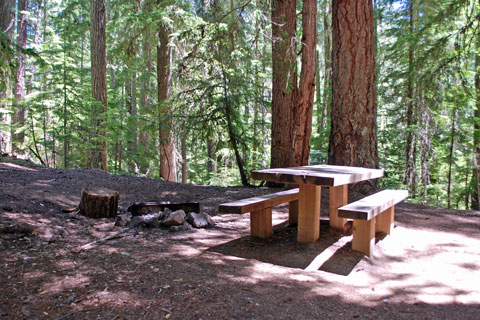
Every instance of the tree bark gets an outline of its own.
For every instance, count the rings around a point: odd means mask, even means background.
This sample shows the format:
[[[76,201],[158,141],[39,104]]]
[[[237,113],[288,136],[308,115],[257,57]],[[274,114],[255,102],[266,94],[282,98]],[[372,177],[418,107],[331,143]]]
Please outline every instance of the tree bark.
[[[90,24],[91,40],[91,67],[92,89],[92,95],[95,100],[99,101],[103,108],[101,115],[96,106],[94,106],[94,114],[97,137],[96,148],[92,161],[95,168],[100,164],[101,169],[108,171],[107,127],[107,90],[106,67],[106,54],[105,31],[106,26],[105,7],[105,0],[91,0],[91,20]]]
[[[290,166],[298,166],[307,165],[310,151],[310,139],[312,127],[313,103],[315,88],[316,52],[317,26],[317,0],[303,0],[302,31],[301,71],[296,107],[292,109],[293,113],[291,117],[294,119],[291,131],[293,132],[292,150],[291,154],[293,158],[290,162]]]
[[[22,104],[25,98],[26,89],[25,84],[26,57],[22,50],[26,49],[27,37],[27,17],[25,13],[28,9],[28,0],[19,0],[17,10],[18,14],[17,25],[17,45],[19,48],[17,51],[17,62],[18,64],[16,74],[16,78],[14,92],[14,105],[13,122],[14,128],[22,127],[25,122],[25,108]],[[25,136],[22,128],[20,132],[14,132],[12,135],[12,152],[17,153],[22,152],[23,145]]]
[[[476,40],[476,49],[477,49],[475,57],[475,78],[474,82],[475,90],[475,97],[476,97],[474,113],[474,143],[473,141],[474,155],[473,178],[472,184],[471,207],[472,210],[480,210],[480,152],[480,56],[479,52],[480,48],[480,34],[478,34]]]
[[[333,96],[330,139],[329,144],[329,164],[358,166],[372,168],[378,167],[377,135],[376,126],[376,98],[375,75],[374,34],[373,9],[371,0],[348,1],[344,0],[333,0],[332,11],[332,56]]]
[[[217,160],[216,162],[217,157],[215,153],[216,148],[217,144],[213,138],[209,137],[207,140],[207,171],[210,173],[217,173]]]
[[[10,35],[14,28],[14,20],[15,14],[14,10],[15,0],[2,0],[0,4],[0,31],[1,31],[9,35]]]
[[[416,137],[414,129],[417,123],[417,116],[414,111],[416,106],[414,93],[415,89],[414,48],[412,41],[409,41],[408,56],[409,62],[407,80],[407,115],[406,113],[407,119],[407,134],[405,148],[405,167],[404,182],[410,191],[410,196],[415,198],[416,188],[416,165],[417,143]],[[416,28],[417,12],[415,7],[414,0],[410,0],[409,13],[410,17],[409,24],[409,33],[412,38]]]
[[[331,18],[331,0],[325,0],[324,3],[324,62],[324,71],[323,94],[324,116],[328,118],[331,113],[332,93],[332,89],[331,85],[332,79],[332,41]]]
[[[273,40],[272,49],[273,71],[272,110],[272,130],[271,167],[283,167],[296,166],[308,164],[308,160],[310,148],[309,142],[311,134],[311,126],[313,111],[313,99],[315,87],[316,44],[317,4],[315,0],[304,0],[303,5],[302,34],[301,49],[302,55],[301,59],[302,65],[299,88],[297,82],[297,67],[296,8],[296,0],[277,1],[273,1],[272,14],[272,34]]]
[[[154,110],[152,110],[153,100],[150,93],[152,88],[151,74],[153,73],[153,65],[152,42],[154,40],[155,36],[152,29],[153,25],[148,25],[146,29],[142,34],[142,58],[145,63],[142,76],[139,111],[142,116],[139,124],[141,128],[150,126],[149,115],[154,114]],[[143,147],[144,152],[138,161],[141,173],[145,174],[149,172],[152,155],[151,150],[152,137],[149,130],[141,130],[139,138],[139,145]],[[148,14],[152,12],[152,1],[144,1],[142,10],[144,14]]]
[[[136,84],[137,78],[136,73],[137,72],[133,71],[132,78],[127,81],[126,86],[126,98],[129,115],[128,122],[128,128],[130,136],[128,140],[127,147],[129,152],[129,156],[128,171],[132,174],[139,174],[137,162],[138,156],[138,118],[137,116],[138,112],[136,98]]]
[[[291,128],[292,118],[292,108],[296,105],[297,89],[297,76],[296,29],[296,0],[272,0],[272,68],[273,80],[272,97],[271,164],[271,168],[290,166],[292,141],[292,133],[284,128]]]
[[[15,4],[15,0],[4,0],[0,2],[0,30],[9,37],[10,41],[12,38],[14,26],[15,12],[14,6]],[[9,71],[0,70],[0,110],[8,108],[7,104],[1,101],[2,99],[7,97],[7,93],[9,90],[10,85],[9,80]],[[8,129],[6,130],[0,129],[0,153],[11,153],[11,133]],[[10,127],[11,116],[8,113],[0,111],[0,124],[5,124],[7,128]]]
[[[186,132],[182,133],[181,141],[181,145],[182,165],[182,183],[186,184],[188,181],[188,170],[187,151],[187,141]]]
[[[172,131],[173,127],[172,112],[168,103],[168,99],[170,95],[172,74],[171,68],[172,58],[172,48],[168,44],[169,31],[168,26],[160,23],[158,35],[160,43],[157,47],[157,82],[158,86],[159,130],[160,165],[160,175],[165,181],[177,182],[175,151]]]
[[[106,188],[89,187],[82,189],[82,195],[79,207],[80,214],[93,218],[105,218],[114,217],[117,215],[119,195],[119,191],[114,191]]]
[[[447,195],[447,208],[450,209],[451,207],[451,195],[452,173],[453,157],[454,147],[455,128],[456,114],[456,109],[454,109],[453,111],[452,109],[451,128],[450,144],[449,149],[449,161],[448,166],[449,164],[448,174]]]
[[[224,78],[224,92],[225,114],[229,138],[232,147],[234,151],[236,161],[239,171],[243,187],[244,186],[250,186],[248,178],[245,172],[243,160],[241,156],[237,141],[237,136],[233,127],[233,112],[230,100],[229,100],[226,80]]]

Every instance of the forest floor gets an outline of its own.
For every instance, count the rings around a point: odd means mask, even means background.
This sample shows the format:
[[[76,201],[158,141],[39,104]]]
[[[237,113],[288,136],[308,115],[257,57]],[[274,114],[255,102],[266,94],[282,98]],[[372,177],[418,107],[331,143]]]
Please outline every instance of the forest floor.
[[[288,215],[286,206],[275,208],[273,216],[275,227],[273,239],[266,241],[252,241],[249,237],[249,215],[216,215],[219,203],[273,192],[266,189],[234,187],[228,188],[180,184],[82,169],[59,170],[40,168],[2,159],[0,167],[0,319],[285,319],[478,319],[480,315],[480,212],[447,210],[404,203],[397,207],[395,229],[391,235],[378,240],[373,260],[351,251],[351,238],[329,229],[327,217],[322,214],[320,239],[314,244],[296,243],[296,230],[285,224]],[[201,203],[201,211],[212,215],[217,225],[213,228],[173,233],[162,229],[144,229],[130,230],[114,226],[114,219],[91,219],[61,210],[79,205],[82,187],[101,186],[120,191],[119,211],[123,213],[132,202],[153,200],[194,201]],[[119,233],[122,237],[103,242],[78,252],[79,246]],[[328,192],[323,192],[322,208],[328,208]]]

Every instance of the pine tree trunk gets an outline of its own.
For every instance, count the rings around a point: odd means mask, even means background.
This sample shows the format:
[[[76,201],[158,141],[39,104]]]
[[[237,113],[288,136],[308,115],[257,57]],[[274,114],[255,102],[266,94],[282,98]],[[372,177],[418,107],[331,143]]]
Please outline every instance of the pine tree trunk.
[[[130,136],[127,143],[128,153],[129,153],[128,170],[131,174],[138,175],[137,157],[138,159],[138,131],[137,114],[136,91],[136,80],[137,82],[136,72],[134,71],[131,78],[127,81],[126,86],[126,98],[129,115],[128,120],[128,128]]]
[[[172,59],[172,48],[168,44],[169,28],[164,24],[160,24],[158,36],[160,44],[157,48],[157,73],[158,91],[159,123],[160,172],[160,176],[165,180],[175,182],[177,181],[176,170],[176,164],[175,151],[173,137],[173,127],[172,112],[167,101],[170,95],[172,75],[171,67]]]
[[[25,107],[21,105],[24,102],[26,90],[25,76],[26,62],[26,57],[22,50],[22,49],[26,49],[27,37],[27,16],[25,13],[28,9],[28,0],[18,0],[17,15],[17,45],[19,48],[17,51],[17,62],[18,64],[16,74],[16,78],[14,92],[14,99],[15,97],[14,105],[15,109],[13,115],[13,125],[18,128],[23,126],[25,122]],[[22,130],[18,133],[14,133],[12,136],[12,153],[22,153],[22,150],[25,136],[22,128]]]
[[[473,139],[474,155],[473,178],[472,184],[471,207],[472,210],[480,210],[480,142],[480,76],[480,34],[478,34],[476,40],[476,47],[477,51],[475,57],[475,78],[474,82],[476,99],[475,104],[474,115],[475,119],[474,126],[474,135]]]
[[[292,155],[291,166],[296,166],[307,165],[310,151],[310,139],[312,127],[313,103],[315,88],[316,52],[317,26],[317,0],[303,0],[302,30],[301,70],[298,93],[295,108],[292,108],[293,113],[291,117],[294,119],[291,126],[291,130],[293,133],[292,149],[290,153]]]
[[[92,161],[95,168],[100,164],[101,169],[108,171],[107,127],[107,90],[106,67],[106,42],[105,35],[106,22],[105,11],[105,0],[91,0],[91,20],[90,24],[91,40],[91,67],[92,89],[92,95],[95,100],[99,101],[103,108],[101,115],[97,107],[95,107],[94,115],[96,119],[97,137],[96,148]]]
[[[217,167],[215,150],[217,145],[213,138],[209,137],[207,140],[207,171],[210,173],[217,173]]]
[[[331,43],[332,39],[331,20],[331,0],[325,0],[324,3],[324,53],[324,72],[323,93],[324,115],[327,119],[331,114],[332,92],[331,87],[332,83],[332,52]]]
[[[233,125],[233,112],[230,100],[228,94],[227,84],[224,75],[224,98],[225,116],[227,123],[227,129],[231,146],[232,146],[239,171],[241,180],[243,186],[250,186],[244,167],[243,160],[241,156],[237,141],[237,136],[234,130]]]
[[[333,0],[332,11],[332,34],[333,52],[332,56],[333,96],[330,139],[329,146],[329,164],[348,165],[372,168],[378,167],[377,135],[376,130],[376,99],[373,9],[371,0],[348,1],[344,0]]]
[[[322,83],[323,79],[320,70],[320,54],[318,50],[316,53],[316,69],[315,85],[316,109],[317,129],[316,131],[319,138],[324,129],[324,117],[325,115],[324,104],[322,100]],[[320,141],[318,147],[321,147],[322,143]]]
[[[272,5],[272,68],[273,80],[272,97],[271,162],[270,166],[273,168],[280,167],[288,167],[291,161],[292,135],[284,128],[291,128],[292,119],[292,108],[296,105],[297,91],[297,76],[296,31],[296,0],[273,0]]]
[[[15,15],[15,0],[4,0],[0,2],[0,31],[4,32],[11,40],[12,38],[15,22],[14,23]],[[0,111],[0,153],[11,153],[11,132],[2,128],[4,124],[6,128],[10,127],[11,118],[8,113]],[[10,87],[8,71],[0,70],[0,109],[8,109],[7,103],[2,101],[6,97]]]
[[[407,134],[405,148],[405,169],[404,182],[410,190],[410,196],[415,198],[416,174],[416,162],[417,142],[414,128],[417,123],[417,116],[414,111],[416,106],[414,93],[415,87],[414,51],[413,43],[410,40],[408,50],[408,55],[409,63],[407,81],[407,124],[406,122],[407,130]],[[414,0],[411,0],[409,10],[410,17],[409,24],[409,28],[410,36],[412,37],[416,29],[417,13]]]
[[[456,117],[456,109],[452,110],[451,129],[450,143],[449,152],[449,164],[448,175],[447,196],[447,208],[450,209],[451,207],[451,195],[452,173],[453,157],[454,147],[455,125]]]
[[[145,128],[150,126],[150,122],[147,117],[155,112],[152,109],[153,101],[150,92],[152,88],[151,85],[152,81],[150,76],[153,72],[153,64],[152,43],[154,36],[151,25],[150,24],[142,35],[142,58],[145,64],[142,73],[142,77],[140,97],[140,107],[139,111],[142,116],[140,122],[140,128]],[[139,138],[139,145],[143,147],[144,152],[138,161],[141,173],[146,175],[150,170],[150,157],[152,156],[151,149],[152,137],[149,130],[141,130]],[[145,1],[142,9],[144,14],[148,14],[152,12],[152,2]]]
[[[188,175],[187,171],[188,167],[187,156],[187,140],[186,133],[185,131],[182,135],[181,140],[181,145],[182,165],[182,183],[186,184],[188,181]]]

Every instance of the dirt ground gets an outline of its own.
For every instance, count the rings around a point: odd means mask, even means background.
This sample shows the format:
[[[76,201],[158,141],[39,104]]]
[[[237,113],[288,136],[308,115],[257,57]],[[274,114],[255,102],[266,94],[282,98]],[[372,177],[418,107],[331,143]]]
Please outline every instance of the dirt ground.
[[[480,319],[480,212],[447,210],[406,204],[397,206],[395,229],[392,235],[377,240],[374,259],[367,258],[351,250],[351,237],[343,236],[329,228],[325,209],[322,213],[320,240],[313,244],[296,243],[296,230],[285,223],[288,215],[286,206],[274,208],[275,235],[268,241],[250,240],[249,235],[249,215],[217,215],[218,203],[274,192],[278,190],[234,187],[226,188],[170,183],[135,177],[116,175],[97,170],[59,170],[30,167],[25,164],[0,161],[0,319],[312,319]],[[211,215],[216,223],[214,228],[173,233],[162,229],[128,229],[114,226],[114,219],[91,219],[61,210],[78,206],[82,188],[87,186],[105,187],[120,191],[119,211],[124,212],[131,203],[141,201],[194,201],[200,203],[202,211]],[[80,246],[122,231],[122,237],[101,243],[78,252]],[[329,192],[323,192],[322,208],[327,208]]]

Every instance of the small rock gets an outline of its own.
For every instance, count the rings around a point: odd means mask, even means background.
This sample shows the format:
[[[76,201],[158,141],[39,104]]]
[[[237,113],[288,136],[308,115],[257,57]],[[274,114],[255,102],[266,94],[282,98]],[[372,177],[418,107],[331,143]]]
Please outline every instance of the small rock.
[[[170,213],[166,213],[162,221],[162,224],[166,226],[179,226],[184,224],[186,216],[185,212],[182,210],[178,210]]]
[[[187,215],[187,221],[196,228],[205,228],[210,227],[215,225],[215,224],[213,220],[208,214],[202,213],[189,212]]]
[[[132,228],[141,227],[145,226],[145,223],[144,216],[135,216],[129,221],[128,226]]]
[[[63,301],[63,303],[68,305],[69,304],[70,304],[75,300],[76,296],[75,294],[73,295],[72,295],[67,298]]]
[[[157,213],[153,213],[147,214],[143,216],[144,218],[145,226],[151,228],[159,228],[160,226],[160,220],[164,219],[163,218],[163,213],[161,212],[155,212]]]
[[[172,232],[179,232],[192,230],[192,226],[187,222],[186,221],[181,225],[176,225],[170,226],[169,231]]]
[[[129,214],[124,214],[122,215],[117,215],[115,219],[115,226],[119,226],[122,227],[126,226],[130,223],[131,219],[131,215]]]

